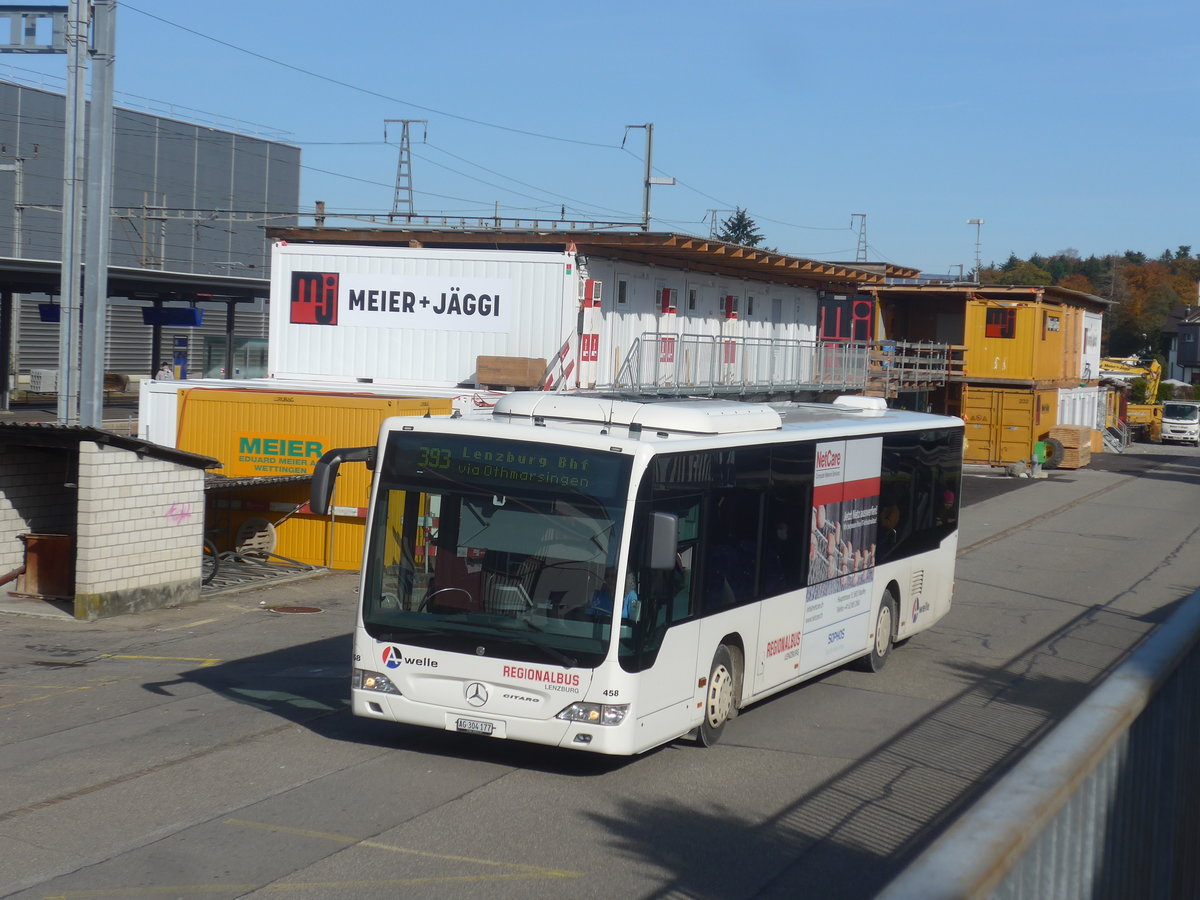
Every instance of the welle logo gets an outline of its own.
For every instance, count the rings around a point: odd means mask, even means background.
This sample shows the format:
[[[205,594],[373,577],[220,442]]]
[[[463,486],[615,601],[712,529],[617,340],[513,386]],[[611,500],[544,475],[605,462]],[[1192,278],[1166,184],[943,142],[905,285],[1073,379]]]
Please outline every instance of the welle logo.
[[[290,323],[295,324],[324,325],[338,325],[338,297],[340,277],[338,273],[310,272],[298,272],[291,273],[290,312]]]

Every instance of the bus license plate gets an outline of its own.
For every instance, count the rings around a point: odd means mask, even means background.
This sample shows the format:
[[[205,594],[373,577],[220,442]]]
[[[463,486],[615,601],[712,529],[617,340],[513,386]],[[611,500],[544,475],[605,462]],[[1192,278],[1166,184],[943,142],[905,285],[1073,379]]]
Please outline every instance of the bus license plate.
[[[460,717],[455,720],[456,731],[492,736],[495,730],[494,723]]]

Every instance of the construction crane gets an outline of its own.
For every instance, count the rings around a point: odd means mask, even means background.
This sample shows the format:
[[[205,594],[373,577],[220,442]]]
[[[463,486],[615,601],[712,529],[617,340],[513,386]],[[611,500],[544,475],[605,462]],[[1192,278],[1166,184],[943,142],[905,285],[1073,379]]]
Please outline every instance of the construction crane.
[[[1122,380],[1127,383],[1139,378],[1146,383],[1145,403],[1126,403],[1125,408],[1125,421],[1135,439],[1157,441],[1161,439],[1162,405],[1157,401],[1162,372],[1160,363],[1156,359],[1143,360],[1136,357],[1100,359],[1100,375]]]

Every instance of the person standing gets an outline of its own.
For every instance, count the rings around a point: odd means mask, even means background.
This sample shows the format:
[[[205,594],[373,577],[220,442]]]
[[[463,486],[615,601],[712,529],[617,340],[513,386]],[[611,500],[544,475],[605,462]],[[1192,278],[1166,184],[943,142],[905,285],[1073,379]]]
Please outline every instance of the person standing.
[[[174,380],[174,373],[168,362],[163,361],[158,371],[155,375],[155,380]]]

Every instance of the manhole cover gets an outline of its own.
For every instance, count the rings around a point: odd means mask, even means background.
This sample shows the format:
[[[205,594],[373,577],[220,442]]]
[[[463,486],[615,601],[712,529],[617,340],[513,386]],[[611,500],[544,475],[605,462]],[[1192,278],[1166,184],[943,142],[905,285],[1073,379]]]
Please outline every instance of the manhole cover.
[[[269,611],[279,613],[303,613],[308,614],[315,613],[319,613],[323,611],[321,608],[308,606],[269,606],[264,608]]]

